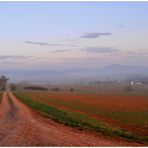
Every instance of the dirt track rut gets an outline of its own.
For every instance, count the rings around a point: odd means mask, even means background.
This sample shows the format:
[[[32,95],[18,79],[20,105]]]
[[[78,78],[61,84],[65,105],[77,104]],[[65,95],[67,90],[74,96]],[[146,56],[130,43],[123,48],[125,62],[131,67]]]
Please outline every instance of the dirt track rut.
[[[133,144],[122,141],[116,140],[106,139],[102,137],[96,136],[92,134],[80,131],[77,130],[57,123],[49,119],[47,119],[41,116],[33,111],[28,107],[22,103],[10,92],[4,92],[2,101],[0,105],[0,146],[119,146],[136,145],[138,144]]]

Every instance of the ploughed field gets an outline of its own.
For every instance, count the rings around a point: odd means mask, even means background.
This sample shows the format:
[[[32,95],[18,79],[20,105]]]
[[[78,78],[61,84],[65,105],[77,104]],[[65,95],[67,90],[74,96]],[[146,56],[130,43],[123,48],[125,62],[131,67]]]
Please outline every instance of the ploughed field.
[[[133,95],[127,94],[123,95],[119,94],[83,94],[72,92],[50,92],[36,91],[38,92],[32,91],[25,91],[21,92],[16,92],[15,95],[22,101],[34,109],[38,111],[43,115],[51,118],[56,121],[64,124],[70,126],[77,128],[80,130],[89,130],[96,133],[106,135],[113,137],[118,137],[123,138],[127,140],[137,141],[147,143],[148,141],[148,133],[147,135],[148,127],[148,96],[144,95]]]

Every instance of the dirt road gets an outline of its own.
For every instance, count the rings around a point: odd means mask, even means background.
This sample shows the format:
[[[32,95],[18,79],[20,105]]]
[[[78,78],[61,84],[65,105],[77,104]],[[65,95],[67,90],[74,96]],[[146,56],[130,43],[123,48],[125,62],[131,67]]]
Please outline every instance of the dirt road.
[[[38,114],[33,111],[28,107],[21,102],[10,92],[6,93],[6,91],[3,95],[3,97],[2,101],[0,105],[0,146],[129,146],[137,145],[139,144],[129,143],[122,141],[116,140],[106,139],[102,137],[96,136],[92,134],[77,130],[57,123],[49,119],[45,118]],[[11,99],[8,99],[8,95],[10,95]]]

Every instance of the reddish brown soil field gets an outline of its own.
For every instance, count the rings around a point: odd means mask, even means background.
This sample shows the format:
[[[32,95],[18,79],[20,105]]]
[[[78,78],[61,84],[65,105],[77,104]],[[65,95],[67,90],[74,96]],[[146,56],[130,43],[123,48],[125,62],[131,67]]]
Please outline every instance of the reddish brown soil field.
[[[34,99],[50,105],[56,106],[56,107],[68,110],[73,111],[79,112],[88,116],[105,122],[114,126],[123,127],[121,128],[126,128],[126,130],[131,131],[138,134],[147,135],[148,123],[148,117],[147,119],[148,111],[148,96],[136,95],[107,95],[85,94],[75,94],[74,92],[70,93],[67,92],[66,94],[61,92],[28,92],[26,93]]]
[[[112,95],[114,94],[108,95],[104,95],[86,94],[80,94],[70,93],[50,92],[51,93],[45,92],[37,92],[33,93],[28,93],[33,95],[36,94],[37,94],[38,98],[47,98],[43,101],[48,101],[48,97],[49,98],[66,101],[70,101],[70,102],[74,101],[79,103],[91,105],[92,107],[96,107],[103,108],[107,109],[111,111],[148,111],[148,96],[132,95]]]

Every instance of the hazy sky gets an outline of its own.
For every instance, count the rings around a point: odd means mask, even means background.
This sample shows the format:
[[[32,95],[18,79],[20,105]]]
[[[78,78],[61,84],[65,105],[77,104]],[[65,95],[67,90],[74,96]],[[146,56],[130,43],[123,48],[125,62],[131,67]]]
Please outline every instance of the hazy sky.
[[[89,68],[97,68],[112,64],[120,64],[144,66],[148,66],[148,2],[0,2],[0,65],[1,69],[14,69],[18,68],[23,69],[50,69],[55,70],[60,69]]]

